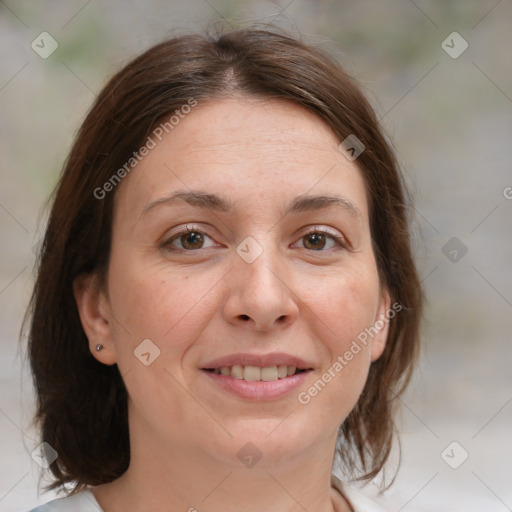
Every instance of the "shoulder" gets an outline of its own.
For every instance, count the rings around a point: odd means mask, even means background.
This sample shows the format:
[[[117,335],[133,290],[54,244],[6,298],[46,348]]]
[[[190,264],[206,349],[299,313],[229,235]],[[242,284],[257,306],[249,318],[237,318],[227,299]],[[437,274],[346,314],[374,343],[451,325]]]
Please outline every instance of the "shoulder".
[[[348,486],[342,482],[339,478],[332,476],[332,484],[345,498],[350,504],[355,512],[385,512],[382,508],[359,491]]]
[[[46,504],[37,507],[28,512],[102,512],[102,511],[93,494],[90,490],[84,490],[74,495],[67,497],[54,500]]]

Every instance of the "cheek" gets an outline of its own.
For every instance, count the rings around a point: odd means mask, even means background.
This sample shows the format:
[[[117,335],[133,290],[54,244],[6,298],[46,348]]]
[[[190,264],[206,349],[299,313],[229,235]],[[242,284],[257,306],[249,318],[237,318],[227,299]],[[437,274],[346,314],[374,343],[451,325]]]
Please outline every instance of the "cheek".
[[[215,285],[219,284],[219,275],[199,272],[180,273],[161,266],[148,267],[131,265],[126,261],[116,267],[109,277],[112,311],[115,316],[113,334],[119,370],[124,379],[129,395],[137,410],[147,410],[149,417],[157,418],[171,409],[176,417],[186,416],[188,395],[183,392],[183,360],[218,308]],[[201,414],[201,410],[189,412],[198,414],[198,422]]]
[[[346,350],[354,339],[369,326],[373,325],[377,316],[379,303],[379,283],[376,270],[369,266],[360,269],[342,273],[337,277],[326,279],[323,286],[311,297],[311,307],[323,322],[327,336],[327,343],[331,351],[337,355]]]
[[[379,297],[379,284],[377,274],[370,265],[359,271],[345,272],[336,279],[327,279],[323,288],[309,298],[311,308],[318,316],[319,332],[315,333],[322,341],[322,347],[325,352],[325,365],[318,374],[312,386],[304,390],[298,401],[304,405],[314,401],[319,410],[335,410],[339,421],[346,417],[356,402],[365,385],[371,361],[371,339],[365,336],[365,330],[373,326],[378,311]]]
[[[115,271],[111,273],[109,285],[111,291],[112,311],[115,316],[115,340],[121,363],[134,354],[133,350],[145,339],[149,339],[161,350],[162,361],[169,357],[180,358],[199,335],[218,306],[215,295],[216,287],[222,277],[217,273],[192,271],[188,272],[171,271],[165,266],[150,266],[146,267],[126,262],[117,266]]]

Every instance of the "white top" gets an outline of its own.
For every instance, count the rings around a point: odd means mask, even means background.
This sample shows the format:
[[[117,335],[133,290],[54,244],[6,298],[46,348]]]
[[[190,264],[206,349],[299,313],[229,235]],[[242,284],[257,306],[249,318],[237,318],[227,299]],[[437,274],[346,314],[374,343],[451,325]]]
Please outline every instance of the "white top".
[[[92,492],[88,489],[69,497],[57,499],[33,509],[29,512],[103,512],[96,500]]]
[[[355,512],[384,512],[384,509],[383,509],[359,491],[346,485],[338,478],[333,475],[331,479],[332,486],[340,492],[349,503],[354,511]]]
[[[69,497],[57,499],[33,509],[29,512],[103,512],[96,500],[91,490],[87,489]],[[333,476],[332,481],[333,487],[340,491],[349,502],[355,512],[383,512],[383,509],[377,505],[368,498],[358,491],[345,485],[337,478]]]

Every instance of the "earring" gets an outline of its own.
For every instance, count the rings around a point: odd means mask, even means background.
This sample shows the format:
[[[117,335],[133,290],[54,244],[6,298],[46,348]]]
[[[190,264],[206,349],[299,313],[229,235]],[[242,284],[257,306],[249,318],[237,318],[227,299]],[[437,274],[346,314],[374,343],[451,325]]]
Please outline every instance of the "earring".
[[[102,344],[97,344],[95,348],[98,353],[100,351],[104,348]]]

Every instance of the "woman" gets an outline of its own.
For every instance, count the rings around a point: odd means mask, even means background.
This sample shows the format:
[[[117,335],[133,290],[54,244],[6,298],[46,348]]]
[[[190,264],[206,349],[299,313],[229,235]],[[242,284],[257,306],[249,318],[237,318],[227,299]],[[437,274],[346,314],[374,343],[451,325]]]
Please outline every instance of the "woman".
[[[210,37],[195,35],[177,37],[151,48],[115,75],[100,93],[79,132],[58,185],[44,241],[32,303],[29,348],[38,401],[37,415],[56,488],[71,487],[70,496],[34,510],[124,511],[128,510],[361,511],[378,509],[331,473],[336,460],[345,478],[372,479],[387,460],[392,443],[394,402],[408,381],[417,352],[422,293],[411,254],[404,189],[394,157],[371,108],[355,81],[321,51],[273,30],[245,29]]]

